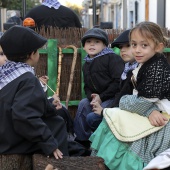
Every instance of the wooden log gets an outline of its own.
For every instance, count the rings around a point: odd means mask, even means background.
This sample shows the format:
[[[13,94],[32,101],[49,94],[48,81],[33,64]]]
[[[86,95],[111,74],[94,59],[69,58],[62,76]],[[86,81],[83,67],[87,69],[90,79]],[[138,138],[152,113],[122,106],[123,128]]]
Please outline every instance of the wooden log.
[[[32,155],[25,155],[16,154],[12,155],[0,155],[0,170],[32,170]]]
[[[58,159],[57,161],[54,157],[48,158],[44,156],[39,154],[35,154],[34,156],[33,154],[33,170],[44,170],[47,168],[48,170],[47,166],[51,165],[51,168],[52,166],[54,170],[56,169],[59,170],[106,170],[106,168],[104,164],[104,160],[102,158],[98,157],[93,157],[89,156],[85,157],[63,157],[63,159]]]

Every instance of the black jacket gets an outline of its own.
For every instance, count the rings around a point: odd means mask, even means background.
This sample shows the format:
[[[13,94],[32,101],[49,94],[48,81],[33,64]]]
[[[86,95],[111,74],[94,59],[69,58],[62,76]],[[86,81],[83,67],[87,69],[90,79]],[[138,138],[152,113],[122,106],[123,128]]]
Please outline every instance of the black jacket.
[[[64,154],[68,155],[68,149],[63,142],[66,141],[65,137],[67,137],[66,129],[64,121],[60,116],[56,116],[57,112],[47,99],[40,84],[38,79],[31,73],[27,72],[12,81],[5,86],[0,90],[0,154],[22,154],[31,153],[35,151],[35,150],[39,150],[47,155],[51,154],[55,149],[59,148]],[[57,140],[50,128],[45,122],[49,122],[51,116],[53,121],[50,124],[51,128],[55,124],[54,130],[59,132],[57,138]]]
[[[120,56],[117,55],[113,53],[109,54],[107,54],[96,58],[91,62],[85,62],[83,66],[84,84],[84,89],[88,99],[91,101],[91,95],[92,93],[96,93],[99,94],[100,98],[101,98],[102,102],[109,99],[114,97],[117,92],[119,92],[119,90],[120,78],[124,68],[124,63]]]
[[[113,103],[108,106],[108,108],[117,107],[119,107],[119,102],[121,97],[125,95],[129,95],[127,94],[131,95],[133,91],[133,87],[134,88],[132,83],[131,80],[132,75],[132,71],[129,71],[127,74],[127,78],[125,80],[121,80],[120,85],[120,92],[116,94],[115,98]]]
[[[50,8],[49,7],[42,5],[35,7],[28,12],[25,17],[25,18],[30,17],[33,19],[34,19],[35,23],[38,27],[39,28],[44,25],[44,26],[48,27],[49,26],[58,27],[62,28],[75,27],[81,28],[82,26],[76,13],[69,8],[66,7],[61,5],[59,8],[60,9]]]

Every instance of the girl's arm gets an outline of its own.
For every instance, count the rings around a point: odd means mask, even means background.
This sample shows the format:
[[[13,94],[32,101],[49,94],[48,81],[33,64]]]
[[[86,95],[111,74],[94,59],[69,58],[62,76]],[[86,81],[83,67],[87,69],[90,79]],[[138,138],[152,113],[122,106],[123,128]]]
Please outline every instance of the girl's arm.
[[[152,113],[148,116],[150,117],[148,117],[151,124],[151,125],[156,126],[161,126],[165,125],[168,120],[165,116],[162,115],[159,111],[156,110],[152,111]]]
[[[130,112],[139,114],[139,115],[148,117],[148,118],[150,122],[153,126],[160,126],[165,125],[165,121],[167,121],[167,119],[162,115],[160,111],[161,111],[156,104],[147,100],[142,97],[139,97],[135,95],[124,95],[120,100],[120,101],[119,105],[120,109],[125,110]]]

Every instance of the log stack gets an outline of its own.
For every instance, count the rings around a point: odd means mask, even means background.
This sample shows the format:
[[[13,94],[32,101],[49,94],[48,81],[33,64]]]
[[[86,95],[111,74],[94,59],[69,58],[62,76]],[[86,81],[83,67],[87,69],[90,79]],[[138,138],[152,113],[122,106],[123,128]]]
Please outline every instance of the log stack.
[[[15,154],[13,155],[0,155],[0,170],[32,170],[32,156],[30,155],[23,155]]]
[[[96,157],[86,156],[88,157],[64,157],[63,159],[59,159],[57,160],[54,158],[48,158],[42,155],[36,154],[34,155],[33,156],[33,170],[43,170],[48,169],[48,167],[52,169],[50,170],[106,170],[106,168],[104,164],[104,160],[102,158]]]

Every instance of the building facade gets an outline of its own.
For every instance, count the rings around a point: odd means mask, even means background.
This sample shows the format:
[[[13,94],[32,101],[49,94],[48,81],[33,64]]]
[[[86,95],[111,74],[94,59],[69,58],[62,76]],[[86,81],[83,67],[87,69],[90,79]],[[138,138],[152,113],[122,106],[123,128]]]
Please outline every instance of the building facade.
[[[101,22],[112,22],[113,24],[113,28],[116,29],[127,29],[132,27],[136,24],[140,22],[145,20],[150,21],[157,23],[162,27],[170,28],[170,22],[168,22],[168,16],[170,16],[170,11],[168,11],[168,7],[170,7],[170,0],[84,0],[83,3],[84,10],[83,15],[84,27],[90,28],[94,26],[95,25],[100,25]],[[94,24],[94,17],[93,13],[95,13],[96,11],[96,21]],[[96,3],[94,9],[94,2]]]

